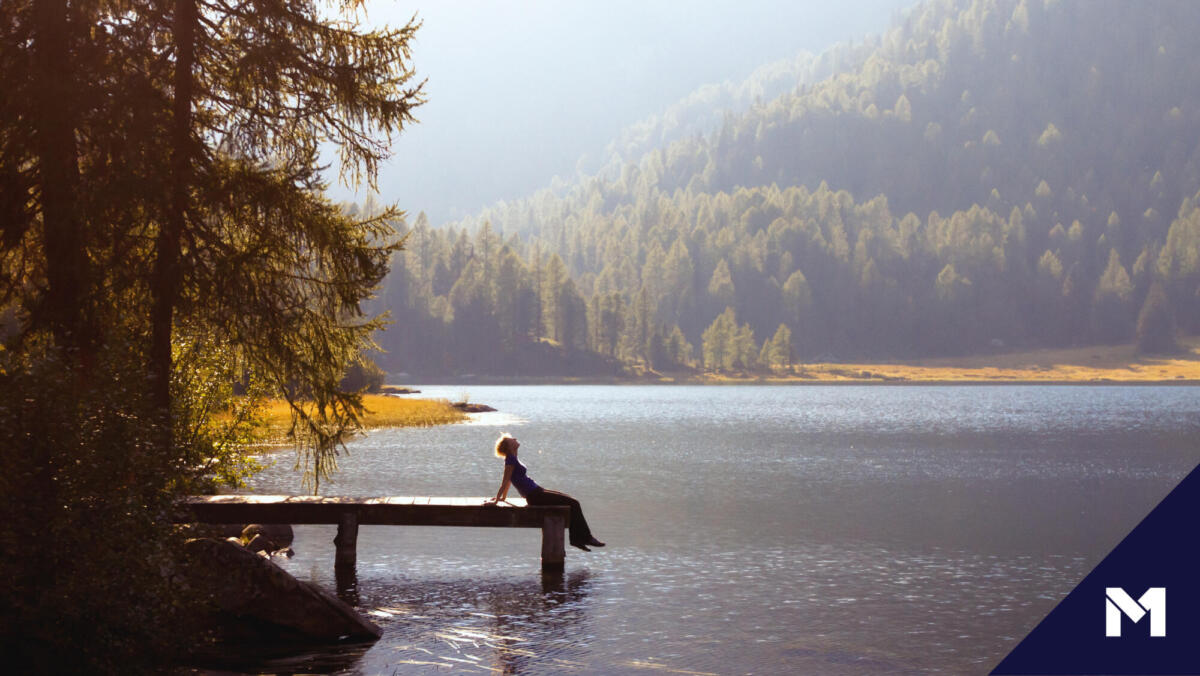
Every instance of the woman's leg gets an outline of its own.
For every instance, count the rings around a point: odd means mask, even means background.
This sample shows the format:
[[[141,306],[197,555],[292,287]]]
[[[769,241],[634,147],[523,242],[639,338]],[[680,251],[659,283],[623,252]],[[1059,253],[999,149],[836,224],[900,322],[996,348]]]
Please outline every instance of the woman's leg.
[[[569,540],[571,544],[587,544],[592,538],[591,531],[584,517],[580,503],[569,495],[556,491],[543,489],[542,491],[531,494],[527,499],[528,504],[536,506],[557,505],[565,505],[570,507]]]

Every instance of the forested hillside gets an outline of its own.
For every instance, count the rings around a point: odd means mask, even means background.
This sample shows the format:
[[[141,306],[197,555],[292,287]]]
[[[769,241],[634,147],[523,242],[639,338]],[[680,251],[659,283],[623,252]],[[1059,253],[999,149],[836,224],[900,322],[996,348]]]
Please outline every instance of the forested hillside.
[[[988,349],[1131,341],[1137,333],[1148,348],[1175,330],[1200,331],[1200,113],[1200,47],[1191,36],[1200,28],[1200,4],[1192,2],[1057,2],[1050,0],[936,0],[916,6],[879,40],[796,65],[797,87],[724,119],[710,133],[679,136],[669,115],[632,130],[617,142],[618,157],[667,138],[673,141],[571,186],[495,207],[466,222],[435,229],[419,217],[403,227],[411,233],[379,300],[397,323],[380,336],[385,368],[421,373],[611,373],[624,367],[754,369],[813,359],[884,358],[975,352]],[[696,121],[706,116],[699,94],[678,107]],[[820,67],[831,73],[819,82],[805,77]]]

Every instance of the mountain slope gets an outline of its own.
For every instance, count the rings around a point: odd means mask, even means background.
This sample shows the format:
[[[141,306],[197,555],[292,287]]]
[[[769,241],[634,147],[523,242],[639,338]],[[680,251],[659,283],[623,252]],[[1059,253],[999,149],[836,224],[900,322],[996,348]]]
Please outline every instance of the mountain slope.
[[[556,195],[548,192],[494,208],[445,232],[417,226],[413,235],[420,248],[399,258],[384,302],[399,314],[451,338],[427,343],[455,346],[439,358],[445,368],[456,369],[455,349],[502,355],[519,343],[546,336],[564,347],[630,363],[737,369],[823,355],[883,357],[959,353],[1006,345],[1046,346],[1130,340],[1154,283],[1164,287],[1168,312],[1158,314],[1192,332],[1200,329],[1197,193],[1200,188],[1200,75],[1200,46],[1188,37],[1200,27],[1200,5],[1189,2],[1043,2],[1039,0],[933,0],[915,8],[846,70],[727,117],[713,134],[687,136]],[[406,363],[429,363],[431,355],[384,336]]]

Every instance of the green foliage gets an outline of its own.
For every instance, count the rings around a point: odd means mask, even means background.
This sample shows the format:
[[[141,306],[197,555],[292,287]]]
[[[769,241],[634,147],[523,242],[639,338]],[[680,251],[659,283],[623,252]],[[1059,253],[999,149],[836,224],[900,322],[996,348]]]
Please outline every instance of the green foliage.
[[[757,364],[757,356],[759,351],[755,342],[753,330],[746,324],[738,326],[733,308],[727,308],[703,333],[702,338],[703,361],[705,368],[715,371],[730,372],[736,369],[747,370],[754,368]]]
[[[172,381],[173,447],[190,458],[186,471],[177,478],[188,482],[187,493],[210,493],[220,486],[240,487],[245,479],[261,468],[255,457],[246,451],[261,439],[264,403],[273,392],[266,379],[254,377],[251,365],[242,352],[225,340],[181,329],[175,333]]]
[[[1110,253],[1107,265],[1097,284],[1093,302],[1093,331],[1098,340],[1112,342],[1126,341],[1132,334],[1133,286],[1129,275],[1121,263],[1119,254],[1114,248]]]
[[[691,367],[694,359],[693,355],[694,351],[693,345],[688,341],[680,328],[676,324],[672,329],[665,341],[667,356],[671,364],[685,368]]]
[[[1178,347],[1175,338],[1175,327],[1170,311],[1166,292],[1161,282],[1156,281],[1151,286],[1138,316],[1136,335],[1136,343],[1139,353],[1168,354],[1177,351]]]
[[[780,324],[772,338],[764,341],[759,358],[759,363],[764,366],[775,368],[786,368],[791,366],[793,361],[792,357],[793,349],[791,343],[791,330],[784,324]]]
[[[1049,123],[1037,140],[1037,146],[1044,148],[1050,148],[1062,142],[1062,134],[1059,130],[1053,123]]]
[[[733,96],[726,87],[680,102],[688,120],[708,120],[708,133],[665,115],[632,129],[617,142],[614,163],[572,185],[496,206],[445,230],[413,229],[424,238],[429,257],[412,255],[388,283],[389,290],[422,286],[423,269],[445,270],[450,284],[462,273],[454,255],[472,248],[468,234],[488,223],[529,270],[543,270],[533,288],[548,318],[532,333],[559,341],[557,293],[570,278],[588,307],[588,348],[632,366],[654,361],[655,336],[676,325],[709,368],[723,362],[704,347],[704,334],[728,307],[758,335],[769,336],[783,323],[792,333],[796,357],[905,357],[986,350],[996,339],[1010,346],[1054,346],[1129,339],[1154,274],[1162,277],[1171,311],[1186,331],[1200,331],[1200,216],[1200,153],[1188,139],[1200,137],[1200,94],[1200,44],[1189,37],[1200,25],[1200,4],[1168,1],[1150,13],[1131,3],[1045,3],[1014,0],[922,3],[880,39],[790,66],[801,86],[779,92],[741,114],[706,118],[704,104]],[[476,372],[441,336],[447,321],[414,293],[407,301],[388,305],[409,329],[379,337],[391,355],[405,355],[415,369]],[[492,343],[478,340],[474,350],[505,354]]]
[[[206,0],[128,1],[7,0],[0,5],[0,79],[7,89],[0,106],[0,460],[11,470],[3,479],[0,572],[9,582],[0,593],[0,621],[6,658],[33,660],[33,672],[86,673],[157,670],[155,662],[190,637],[175,613],[183,591],[170,587],[171,509],[179,495],[236,484],[255,467],[244,456],[257,431],[259,406],[268,394],[285,396],[292,409],[304,468],[314,490],[333,468],[340,441],[357,428],[361,397],[338,387],[348,364],[373,345],[370,335],[382,325],[361,307],[400,246],[390,225],[400,212],[370,208],[353,217],[326,199],[317,150],[329,142],[339,149],[344,177],[371,184],[391,136],[409,121],[422,96],[407,60],[415,24],[369,33],[309,2],[231,4]]]
[[[143,673],[172,656],[190,636],[186,618],[176,615],[187,591],[173,586],[167,576],[178,540],[171,537],[170,515],[175,494],[198,488],[190,479],[204,444],[177,445],[173,454],[159,448],[153,408],[146,395],[137,355],[115,346],[100,350],[86,372],[63,362],[45,336],[30,337],[18,354],[11,350],[0,354],[0,460],[6,468],[0,476],[0,572],[0,648],[10,669],[23,673]]]
[[[732,308],[728,308],[725,312],[718,316],[702,334],[702,351],[704,367],[711,370],[726,370],[731,369],[735,358],[734,341],[737,329],[736,320]]]
[[[350,363],[341,382],[342,389],[355,392],[379,393],[385,384],[386,374],[374,361],[365,356],[361,356]]]

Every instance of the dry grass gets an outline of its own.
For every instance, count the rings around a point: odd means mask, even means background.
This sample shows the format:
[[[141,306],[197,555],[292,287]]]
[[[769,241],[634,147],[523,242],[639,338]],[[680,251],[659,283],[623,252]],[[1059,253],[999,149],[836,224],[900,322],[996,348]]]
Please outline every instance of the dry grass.
[[[365,430],[394,427],[423,427],[460,422],[467,419],[466,414],[454,408],[447,401],[406,398],[392,396],[367,394],[362,398],[366,412],[361,421]],[[291,426],[291,411],[284,400],[271,400],[265,408],[263,413],[267,429],[266,438],[273,440],[283,440]]]
[[[452,407],[448,402],[439,400],[413,399],[381,395],[364,395],[364,405],[367,411],[362,422],[367,429],[390,427],[429,426],[460,422],[467,419],[466,413]]]
[[[761,379],[770,382],[915,382],[923,383],[988,382],[1058,382],[1069,383],[1102,382],[1138,383],[1159,382],[1200,382],[1200,338],[1193,337],[1181,341],[1184,352],[1169,356],[1139,356],[1132,345],[1105,346],[1067,349],[1050,349],[998,354],[920,360],[890,363],[806,364],[798,375],[772,376]],[[726,380],[734,382],[739,379],[708,377],[711,381]]]

